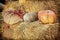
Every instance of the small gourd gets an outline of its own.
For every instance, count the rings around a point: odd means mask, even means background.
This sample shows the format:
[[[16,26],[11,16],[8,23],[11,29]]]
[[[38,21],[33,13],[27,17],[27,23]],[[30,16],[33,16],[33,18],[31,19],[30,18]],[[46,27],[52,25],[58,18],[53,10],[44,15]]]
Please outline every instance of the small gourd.
[[[31,13],[26,13],[23,17],[24,21],[27,22],[32,22],[36,20],[37,20],[38,16],[38,13],[36,12],[29,12]]]

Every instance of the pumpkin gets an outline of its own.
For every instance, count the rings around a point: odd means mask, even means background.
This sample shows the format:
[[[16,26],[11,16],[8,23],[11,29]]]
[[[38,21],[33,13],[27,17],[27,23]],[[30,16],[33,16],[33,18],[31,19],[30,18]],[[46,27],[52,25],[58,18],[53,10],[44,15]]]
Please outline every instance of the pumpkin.
[[[38,17],[39,21],[41,21],[43,23],[52,23],[56,22],[56,15],[53,11],[49,10],[43,10],[38,13]]]
[[[29,12],[31,13],[26,13],[23,17],[24,21],[27,22],[32,22],[36,20],[37,20],[38,16],[37,18],[38,14],[37,12]]]

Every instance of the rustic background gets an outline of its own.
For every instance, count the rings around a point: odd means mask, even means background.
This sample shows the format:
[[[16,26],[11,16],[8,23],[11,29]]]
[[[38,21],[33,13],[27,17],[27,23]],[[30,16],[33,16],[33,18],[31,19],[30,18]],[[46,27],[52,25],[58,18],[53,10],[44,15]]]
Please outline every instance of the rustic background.
[[[60,0],[52,0],[52,1],[55,1],[56,5],[57,5],[57,9],[59,10],[57,12],[59,12],[57,13],[58,16],[57,17],[59,18],[57,20],[59,20],[59,23],[60,23]],[[2,27],[1,26],[2,25],[2,16],[0,11],[0,34],[2,34],[2,31],[1,30]],[[58,30],[59,30],[58,35],[56,36],[55,40],[60,40],[60,27],[59,28]],[[45,0],[45,1],[51,1],[51,0]],[[2,35],[1,35],[1,38],[0,39],[2,39]],[[42,0],[41,0],[42,1]],[[59,26],[60,26],[60,25]],[[7,40],[7,39],[6,39]]]

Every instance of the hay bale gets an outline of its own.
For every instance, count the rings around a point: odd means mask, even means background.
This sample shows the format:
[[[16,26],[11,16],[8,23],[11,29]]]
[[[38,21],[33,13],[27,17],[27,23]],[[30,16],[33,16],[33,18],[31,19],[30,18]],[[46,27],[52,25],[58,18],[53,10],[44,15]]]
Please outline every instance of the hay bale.
[[[22,22],[22,23],[19,22],[19,23],[16,23],[16,24],[10,25],[5,23],[3,25],[2,27],[3,27],[3,37],[7,38],[7,39],[26,39],[27,40],[29,39],[32,40],[32,39],[35,40],[36,39],[37,40],[37,39],[40,39],[40,40],[55,40],[55,37],[57,36],[59,25],[58,23],[54,23],[54,24],[42,24],[42,23],[40,23],[39,21],[31,22],[31,23],[28,23],[28,22]],[[26,3],[20,5],[20,7],[23,7],[25,11],[27,11],[27,12],[32,12],[33,11],[34,12],[34,11],[37,12],[41,10],[49,9],[49,10],[53,10],[55,13],[57,13],[57,7],[55,3],[55,1],[28,1]],[[11,5],[9,4],[9,5],[7,5],[8,6],[10,5],[10,7],[13,6],[13,8],[16,8],[17,9],[19,8],[19,6],[16,7],[15,3]],[[7,29],[5,28],[4,27],[7,27],[10,26],[10,28]],[[34,5],[32,6],[32,5]],[[7,9],[8,9],[9,7]],[[23,5],[23,6],[22,5]],[[9,35],[9,36],[8,35]]]
[[[23,38],[26,39],[38,39],[43,40],[41,39],[45,40],[47,39],[48,40],[53,40],[56,35],[57,35],[58,29],[58,25],[54,24],[44,24],[46,25],[39,23],[39,21],[38,21],[31,23],[26,23],[28,24],[24,23],[21,25],[25,25],[24,26],[23,33],[24,33]],[[22,27],[23,27],[23,26],[20,26]]]
[[[6,29],[2,29],[6,31],[4,32],[3,33],[3,37],[4,37],[11,39],[25,39],[25,40],[29,39],[33,40],[31,39],[36,40],[34,39],[46,40],[46,39],[49,40],[54,40],[57,35],[58,31],[59,25],[58,23],[52,24],[43,24],[38,21],[34,21],[36,22],[27,23],[29,22],[24,22],[17,24],[16,24],[12,26],[11,25],[11,30]],[[9,33],[10,36],[8,36]],[[5,26],[5,25],[4,24],[4,26]],[[5,35],[6,36],[4,36],[4,35]]]
[[[22,35],[21,37],[19,36],[23,34],[22,33],[20,30],[21,29],[17,29],[19,24],[20,24],[20,22],[18,23],[14,25],[15,24],[11,25],[7,24],[8,23],[3,23],[2,27],[3,29],[2,28],[3,33],[1,34],[3,34],[3,38],[12,39],[19,39],[20,37],[21,40]],[[18,34],[17,35],[17,33],[18,33]],[[9,36],[8,37],[8,35],[9,35]]]
[[[12,7],[15,9],[23,8],[23,10],[28,12],[37,12],[41,10],[46,10],[47,9],[47,10],[52,10],[57,13],[57,5],[56,5],[56,2],[52,0],[50,0],[48,1],[48,0],[27,0],[25,1],[26,2],[21,4],[21,3],[19,4],[19,2],[16,1],[16,2],[10,2],[7,4],[6,10],[7,8]],[[17,5],[18,4],[18,5]]]
[[[45,9],[49,10],[52,10],[57,13],[57,7],[55,1],[37,1],[39,0],[35,1],[28,1],[30,0],[26,1],[24,4],[20,4],[23,5],[26,11],[29,12],[30,12],[34,11],[32,12],[36,11],[34,12],[38,11],[37,12],[41,10],[47,10]]]

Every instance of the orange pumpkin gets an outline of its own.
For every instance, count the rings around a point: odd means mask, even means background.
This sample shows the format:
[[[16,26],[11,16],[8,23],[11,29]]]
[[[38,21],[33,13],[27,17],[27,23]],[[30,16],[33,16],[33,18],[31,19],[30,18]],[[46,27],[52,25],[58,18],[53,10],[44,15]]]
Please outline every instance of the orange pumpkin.
[[[39,21],[41,21],[43,23],[52,23],[56,22],[56,15],[53,11],[49,10],[43,10],[38,13],[38,17]]]

